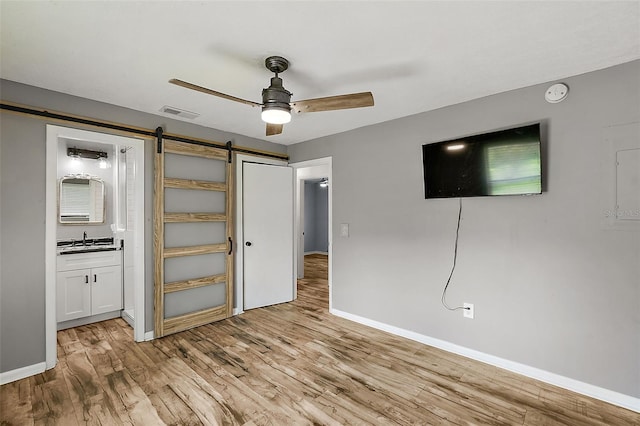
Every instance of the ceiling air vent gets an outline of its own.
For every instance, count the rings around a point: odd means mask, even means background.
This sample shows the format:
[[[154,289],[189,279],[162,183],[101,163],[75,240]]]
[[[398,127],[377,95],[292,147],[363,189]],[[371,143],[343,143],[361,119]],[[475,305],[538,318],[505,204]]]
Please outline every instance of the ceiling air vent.
[[[197,118],[200,114],[199,114],[192,112],[169,106],[165,105],[160,110],[160,112],[171,115],[189,119],[193,119]]]

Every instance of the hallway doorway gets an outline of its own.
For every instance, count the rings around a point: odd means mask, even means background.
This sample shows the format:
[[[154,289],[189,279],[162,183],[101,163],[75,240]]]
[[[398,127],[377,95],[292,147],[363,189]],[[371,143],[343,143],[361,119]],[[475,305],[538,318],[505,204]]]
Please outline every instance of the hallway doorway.
[[[327,241],[326,245],[327,249],[327,275],[328,297],[329,309],[331,309],[332,303],[331,299],[332,283],[332,200],[333,185],[332,168],[332,157],[327,157],[295,163],[289,165],[294,168],[295,175],[294,202],[295,213],[294,220],[294,231],[295,249],[294,254],[295,260],[294,265],[296,278],[301,279],[305,279],[304,212],[304,193],[305,181],[316,179],[326,179],[327,185],[325,189],[327,193]]]

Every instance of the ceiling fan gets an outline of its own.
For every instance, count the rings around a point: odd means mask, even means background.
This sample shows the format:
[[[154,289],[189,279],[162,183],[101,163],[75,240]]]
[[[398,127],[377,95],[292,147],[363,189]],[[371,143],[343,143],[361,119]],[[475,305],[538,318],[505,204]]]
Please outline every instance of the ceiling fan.
[[[291,110],[297,113],[304,113],[347,109],[374,106],[374,100],[371,92],[365,92],[342,95],[296,101],[291,101],[292,93],[285,89],[281,79],[277,76],[289,68],[289,61],[281,56],[271,56],[265,59],[265,67],[275,74],[271,79],[270,86],[262,90],[262,103],[255,102],[243,99],[190,83],[177,79],[172,79],[168,81],[176,85],[245,104],[255,107],[262,107],[262,120],[266,122],[266,135],[270,136],[282,133],[283,125],[291,121]]]

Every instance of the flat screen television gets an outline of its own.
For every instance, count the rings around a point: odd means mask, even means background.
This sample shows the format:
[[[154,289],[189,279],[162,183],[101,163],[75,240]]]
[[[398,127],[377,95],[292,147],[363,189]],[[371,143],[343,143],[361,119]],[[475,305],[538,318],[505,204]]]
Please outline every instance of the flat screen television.
[[[423,162],[425,198],[471,197],[482,196],[520,195],[538,194],[542,193],[542,171],[541,162],[540,123],[530,125],[423,145]]]

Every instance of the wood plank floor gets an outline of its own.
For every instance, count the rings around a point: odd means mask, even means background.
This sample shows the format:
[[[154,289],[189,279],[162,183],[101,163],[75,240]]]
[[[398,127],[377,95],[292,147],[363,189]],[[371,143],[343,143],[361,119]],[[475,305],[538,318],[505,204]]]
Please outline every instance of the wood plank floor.
[[[137,344],[133,342],[131,329],[120,318],[58,332],[58,366],[44,373],[0,387],[0,425],[60,424],[135,425],[312,425],[458,424],[545,425],[640,425],[639,414],[493,367],[329,315],[326,256],[312,255],[305,259],[306,277],[298,283],[298,298],[295,302],[249,311],[239,316],[153,341]]]

